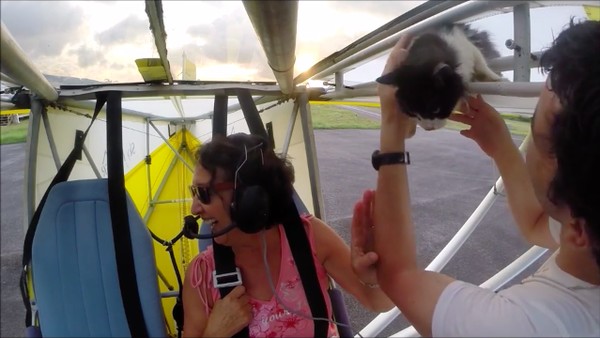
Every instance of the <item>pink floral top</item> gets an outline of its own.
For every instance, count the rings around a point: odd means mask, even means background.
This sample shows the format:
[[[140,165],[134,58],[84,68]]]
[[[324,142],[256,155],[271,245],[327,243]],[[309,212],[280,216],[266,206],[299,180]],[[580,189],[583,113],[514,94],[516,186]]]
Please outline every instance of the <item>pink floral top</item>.
[[[250,298],[253,314],[253,319],[249,326],[249,337],[309,337],[314,335],[314,325],[313,321],[289,312],[277,302],[274,296],[268,301]],[[284,302],[286,307],[309,316],[311,312],[304,291],[283,227],[279,225],[279,230],[281,246],[281,262],[279,279],[275,285],[278,297]],[[192,268],[191,281],[192,286],[198,290],[201,299],[205,306],[207,317],[212,310],[207,299],[211,298],[213,304],[220,296],[218,289],[213,287],[212,278],[212,272],[214,268],[214,257],[212,245],[194,259],[190,267]],[[314,248],[314,241],[310,224],[310,216],[303,216],[302,220],[308,235],[318,278],[321,286],[321,290],[325,295],[327,310],[330,320],[332,315],[331,301],[327,295],[328,281],[326,270],[318,260]],[[328,337],[338,336],[336,325],[329,322]],[[200,266],[204,266],[205,274],[201,273]]]

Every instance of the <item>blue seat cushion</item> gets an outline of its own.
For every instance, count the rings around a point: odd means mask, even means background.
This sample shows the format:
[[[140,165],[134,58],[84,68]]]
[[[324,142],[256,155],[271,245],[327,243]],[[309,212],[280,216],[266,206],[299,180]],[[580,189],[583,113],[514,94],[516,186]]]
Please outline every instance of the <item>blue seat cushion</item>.
[[[33,284],[38,310],[41,331],[43,336],[80,337],[120,337],[131,336],[125,313],[119,285],[108,195],[108,179],[93,179],[62,182],[52,188],[40,217],[32,248],[32,268]],[[150,337],[166,337],[166,327],[159,293],[155,260],[151,236],[128,195],[127,202],[130,229],[135,267],[135,273],[145,322]]]

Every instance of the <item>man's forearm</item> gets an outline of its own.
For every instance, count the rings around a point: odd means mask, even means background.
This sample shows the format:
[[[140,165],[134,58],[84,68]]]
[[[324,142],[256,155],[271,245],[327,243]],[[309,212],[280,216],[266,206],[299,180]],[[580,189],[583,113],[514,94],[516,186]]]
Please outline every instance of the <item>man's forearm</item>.
[[[513,216],[523,235],[528,238],[533,229],[544,214],[541,205],[537,199],[522,156],[517,147],[513,143],[512,147],[508,147],[501,155],[495,157],[494,160],[502,178],[504,185],[509,206]]]
[[[379,256],[378,271],[378,278],[382,287],[386,289],[386,281],[391,280],[384,277],[400,272],[416,269],[416,251],[410,209],[410,200],[406,164],[401,164],[380,166],[375,197],[375,249]],[[380,149],[382,153],[405,151],[405,135],[399,129],[395,114],[399,114],[395,107],[382,102],[382,119]]]

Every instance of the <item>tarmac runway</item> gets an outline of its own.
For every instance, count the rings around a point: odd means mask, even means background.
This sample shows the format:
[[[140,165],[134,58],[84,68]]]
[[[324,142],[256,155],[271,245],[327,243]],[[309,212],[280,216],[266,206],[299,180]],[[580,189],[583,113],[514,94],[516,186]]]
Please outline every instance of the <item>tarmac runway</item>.
[[[416,135],[406,143],[411,155],[412,164],[408,168],[419,261],[423,266],[427,265],[442,249],[472,213],[495,182],[497,174],[490,159],[485,156],[474,142],[463,137],[455,131],[442,129],[434,132],[418,131]],[[358,200],[365,189],[374,189],[376,181],[376,171],[372,169],[370,162],[371,153],[379,145],[379,130],[316,130],[315,136],[322,194],[324,199],[324,218],[348,243],[350,222],[354,203]],[[23,177],[25,144],[1,146],[1,281],[1,337],[24,336],[24,309],[18,288],[23,238]],[[442,272],[465,281],[480,284],[527,250],[529,246],[520,236],[511,217],[504,196],[499,196],[478,228]],[[353,329],[358,332],[377,315],[365,309],[351,297],[345,296],[346,303]],[[401,315],[380,336],[388,336],[406,327],[407,323]],[[542,260],[513,280],[518,282],[540,264]]]

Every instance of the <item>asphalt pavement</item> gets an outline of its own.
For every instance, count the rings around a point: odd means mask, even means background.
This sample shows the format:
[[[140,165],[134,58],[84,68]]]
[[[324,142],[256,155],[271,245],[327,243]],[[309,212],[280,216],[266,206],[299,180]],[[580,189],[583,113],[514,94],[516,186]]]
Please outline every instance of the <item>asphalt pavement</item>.
[[[437,255],[472,213],[495,182],[497,173],[491,160],[484,155],[474,142],[463,137],[458,132],[445,129],[429,132],[419,129],[416,135],[406,143],[413,163],[408,168],[419,261],[424,267]],[[320,177],[325,210],[323,218],[349,243],[349,230],[353,206],[365,189],[374,189],[376,181],[376,171],[371,168],[370,157],[379,142],[379,130],[316,130],[315,136]],[[1,337],[22,336],[24,327],[24,308],[19,294],[18,285],[23,238],[23,175],[25,151],[25,144],[1,145],[1,265]],[[479,285],[530,248],[519,234],[508,210],[505,197],[499,196],[477,229],[442,272]],[[351,297],[346,295],[345,299],[352,325],[357,332],[378,315],[365,309]],[[380,335],[390,335],[406,327],[407,322],[401,316]],[[531,268],[516,278],[513,283],[521,280],[523,276],[531,272]]]

